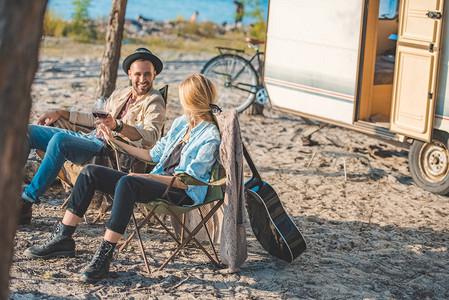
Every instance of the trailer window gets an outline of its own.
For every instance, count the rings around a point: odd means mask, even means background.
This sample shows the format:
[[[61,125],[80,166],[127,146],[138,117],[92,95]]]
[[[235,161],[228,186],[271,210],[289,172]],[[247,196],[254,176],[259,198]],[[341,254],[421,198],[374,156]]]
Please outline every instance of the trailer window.
[[[379,19],[394,19],[397,17],[398,13],[398,0],[380,0],[379,15]]]

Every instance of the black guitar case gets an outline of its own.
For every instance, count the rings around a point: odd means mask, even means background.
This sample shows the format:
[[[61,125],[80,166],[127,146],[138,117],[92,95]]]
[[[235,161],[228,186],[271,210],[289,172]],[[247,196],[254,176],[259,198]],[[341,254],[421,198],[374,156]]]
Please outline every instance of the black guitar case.
[[[245,182],[246,194],[246,204],[251,226],[254,234],[259,242],[266,251],[272,255],[287,262],[291,262],[304,252],[307,248],[306,243],[301,233],[291,219],[286,213],[275,190],[267,183],[262,180],[244,145],[243,146],[243,154],[252,172],[252,178]]]

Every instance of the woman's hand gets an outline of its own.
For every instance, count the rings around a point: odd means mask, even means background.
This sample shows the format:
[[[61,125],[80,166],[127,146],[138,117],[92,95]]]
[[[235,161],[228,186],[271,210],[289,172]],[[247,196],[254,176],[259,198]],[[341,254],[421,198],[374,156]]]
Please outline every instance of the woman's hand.
[[[98,130],[97,134],[96,135],[97,137],[101,137],[102,134],[104,138],[107,142],[112,141],[112,142],[116,141],[116,140],[109,127],[102,123],[103,124],[99,124],[97,128]]]

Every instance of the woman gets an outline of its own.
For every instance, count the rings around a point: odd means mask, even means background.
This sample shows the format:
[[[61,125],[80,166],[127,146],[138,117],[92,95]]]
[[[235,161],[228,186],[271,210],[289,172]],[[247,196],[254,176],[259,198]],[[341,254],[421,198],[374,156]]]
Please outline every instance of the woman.
[[[209,173],[215,160],[215,153],[219,150],[220,138],[219,131],[212,121],[211,106],[214,102],[216,94],[214,86],[207,78],[200,74],[193,74],[179,86],[180,101],[184,110],[184,115],[176,119],[167,135],[163,138],[150,150],[142,149],[117,141],[107,127],[100,125],[98,134],[103,134],[106,140],[112,141],[125,149],[131,154],[146,160],[158,163],[150,174],[128,174],[101,166],[93,165],[85,166],[78,177],[70,198],[63,220],[56,227],[50,238],[41,245],[31,247],[25,250],[25,256],[30,258],[73,257],[75,253],[75,243],[72,237],[76,227],[86,211],[96,190],[113,195],[114,199],[110,217],[106,227],[103,241],[97,251],[89,265],[82,273],[81,279],[86,282],[95,282],[101,279],[108,273],[115,246],[123,234],[131,216],[135,202],[146,203],[162,196],[174,173],[184,172],[204,182],[209,182],[210,177]],[[176,179],[169,194],[170,199],[180,205],[193,205],[203,202],[207,191],[207,186],[189,186]]]

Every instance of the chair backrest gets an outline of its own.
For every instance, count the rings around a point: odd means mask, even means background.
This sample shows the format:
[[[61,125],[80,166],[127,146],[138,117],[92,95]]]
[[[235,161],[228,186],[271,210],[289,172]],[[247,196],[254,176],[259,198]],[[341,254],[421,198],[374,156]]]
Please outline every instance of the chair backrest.
[[[224,198],[224,191],[226,183],[222,185],[209,185],[207,193],[205,198],[204,203],[207,203],[222,199]],[[221,179],[226,177],[226,173],[222,165],[219,163],[218,159],[217,159],[212,168],[211,173],[210,182],[213,182]],[[221,137],[221,133],[220,129],[218,125],[218,121],[214,113],[211,113],[213,120],[219,131]],[[218,106],[217,107],[219,110]]]
[[[168,85],[165,85],[165,86],[159,89],[159,91],[161,94],[164,100],[166,106],[167,106],[168,92]],[[162,128],[161,133],[161,137],[164,136],[165,124]]]
[[[221,185],[209,185],[208,188],[207,193],[206,195],[203,203],[209,203],[218,200],[223,199],[224,195],[224,190],[225,184]],[[210,182],[214,182],[226,176],[224,169],[221,165],[217,160],[212,167],[210,175]]]
[[[164,100],[165,104],[167,104],[168,90],[168,85],[165,85],[165,86],[159,89],[159,91],[161,94]]]

